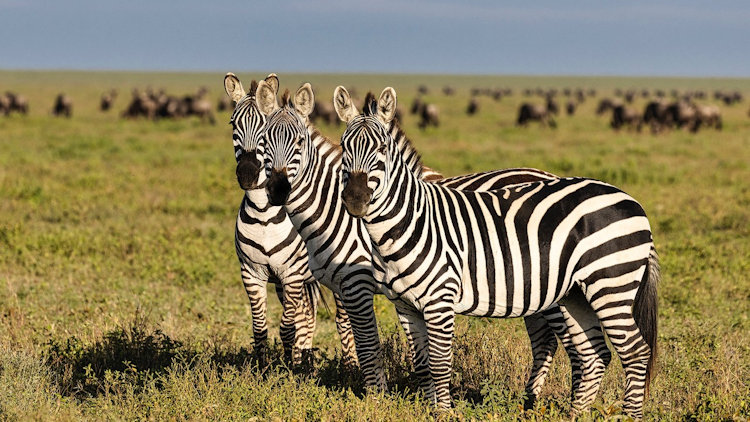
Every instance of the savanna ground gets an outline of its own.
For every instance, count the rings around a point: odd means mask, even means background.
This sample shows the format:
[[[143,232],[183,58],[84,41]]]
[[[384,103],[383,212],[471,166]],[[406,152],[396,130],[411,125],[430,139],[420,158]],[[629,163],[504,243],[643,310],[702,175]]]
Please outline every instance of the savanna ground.
[[[0,72],[0,91],[11,89],[30,97],[31,114],[0,119],[0,415],[4,419],[78,420],[83,419],[223,420],[270,419],[295,420],[426,420],[437,416],[414,393],[403,337],[390,303],[380,296],[376,303],[392,393],[364,396],[360,376],[342,371],[332,314],[321,308],[315,344],[320,348],[314,367],[307,375],[290,370],[282,362],[278,345],[271,350],[271,366],[259,369],[253,357],[249,305],[240,281],[232,230],[242,193],[236,184],[228,113],[219,116],[217,126],[203,125],[196,119],[176,121],[130,121],[119,118],[133,87],[163,87],[173,94],[192,92],[200,85],[208,86],[214,101],[223,95],[222,74],[15,72]],[[593,177],[617,185],[642,202],[649,215],[662,264],[663,280],[659,288],[659,361],[644,411],[653,420],[746,420],[750,415],[750,128],[747,102],[723,108],[724,131],[705,130],[695,135],[680,130],[659,135],[609,130],[607,118],[594,116],[596,99],[589,99],[573,117],[559,116],[557,129],[513,127],[522,87],[595,87],[600,98],[616,88],[736,88],[749,93],[750,80],[334,75],[280,75],[282,86],[295,90],[303,79],[311,81],[319,99],[329,102],[335,85],[355,86],[360,96],[392,84],[406,113],[404,127],[429,165],[449,175],[497,168],[529,166],[560,174]],[[453,385],[454,411],[448,416],[463,420],[558,420],[569,410],[569,363],[560,349],[536,409],[525,413],[520,410],[531,358],[522,320],[459,319],[456,335]],[[614,358],[590,418],[617,418],[623,387],[623,372]],[[426,97],[441,108],[441,127],[421,132],[407,109],[421,82],[433,89]],[[478,116],[468,117],[464,112],[472,86],[512,87],[515,95],[497,102],[482,96]],[[65,91],[74,99],[74,113],[70,121],[49,116],[55,94]],[[98,112],[99,94],[113,87],[121,90],[113,111]],[[279,307],[274,295],[269,297],[273,336],[277,337]],[[457,95],[448,98],[439,91],[447,83],[457,88]],[[323,126],[323,132],[337,140],[343,128]],[[263,74],[238,74],[246,84]]]

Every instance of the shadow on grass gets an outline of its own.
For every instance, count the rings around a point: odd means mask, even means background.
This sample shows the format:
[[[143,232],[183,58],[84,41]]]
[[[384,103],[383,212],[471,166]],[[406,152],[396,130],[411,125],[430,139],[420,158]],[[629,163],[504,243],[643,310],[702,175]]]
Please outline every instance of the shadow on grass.
[[[253,364],[257,366],[258,356],[244,348],[232,350],[215,345],[203,351],[188,347],[181,342],[173,339],[151,324],[140,312],[136,312],[134,319],[128,324],[106,333],[101,339],[91,344],[83,344],[77,337],[72,337],[62,342],[50,342],[47,352],[47,363],[52,369],[62,393],[66,395],[80,397],[95,397],[107,391],[112,385],[127,384],[139,389],[150,383],[161,386],[161,376],[175,363],[185,363],[189,365],[199,359],[204,359],[219,367],[232,366],[238,368]],[[268,352],[270,362],[280,361],[282,353],[279,346]]]
[[[360,368],[346,366],[342,357],[337,353],[332,356],[317,351],[307,358],[305,364],[292,368],[285,359],[282,346],[275,342],[261,351],[253,351],[243,347],[238,347],[223,339],[188,346],[183,342],[173,339],[151,323],[143,314],[137,311],[135,317],[128,323],[104,334],[102,338],[92,343],[85,344],[74,336],[61,342],[50,342],[46,354],[47,363],[55,375],[56,381],[63,395],[80,398],[96,397],[108,393],[117,393],[124,386],[138,392],[148,387],[161,388],[168,370],[177,364],[189,367],[209,363],[221,375],[226,368],[254,371],[264,375],[272,371],[293,372],[298,375],[312,380],[321,387],[334,390],[351,390],[357,397],[363,397],[366,392]],[[388,333],[381,333],[384,355],[384,366],[390,391],[414,398],[419,390],[417,378],[411,374],[411,364],[407,345],[403,334],[399,330]],[[481,392],[462,385],[453,387],[464,397],[481,402]]]

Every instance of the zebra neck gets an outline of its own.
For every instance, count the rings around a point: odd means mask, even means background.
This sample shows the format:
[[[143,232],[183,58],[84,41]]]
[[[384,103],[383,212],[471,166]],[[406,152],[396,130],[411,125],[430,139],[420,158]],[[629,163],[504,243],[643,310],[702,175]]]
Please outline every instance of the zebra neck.
[[[333,208],[341,208],[341,202],[340,194],[341,188],[340,174],[341,168],[341,148],[331,142],[310,126],[307,127],[311,132],[311,140],[304,155],[299,174],[294,181],[289,199],[285,207],[293,223],[303,237],[307,239],[305,235],[322,227],[325,222],[325,215]]]
[[[269,204],[268,195],[265,188],[259,188],[255,189],[247,190],[246,189],[245,194],[247,201],[253,204],[254,208],[259,209],[267,209],[272,206]]]
[[[396,247],[395,241],[406,233],[408,226],[430,210],[426,206],[428,197],[431,195],[429,186],[410,170],[400,157],[396,157],[392,162],[391,177],[383,193],[371,204],[365,217],[368,231],[374,242],[383,256],[387,256],[389,247]]]
[[[389,128],[389,132],[391,137],[394,141],[401,155],[403,161],[407,168],[419,178],[423,178],[423,165],[421,161],[421,157],[417,150],[413,146],[411,142],[395,120],[393,120]]]

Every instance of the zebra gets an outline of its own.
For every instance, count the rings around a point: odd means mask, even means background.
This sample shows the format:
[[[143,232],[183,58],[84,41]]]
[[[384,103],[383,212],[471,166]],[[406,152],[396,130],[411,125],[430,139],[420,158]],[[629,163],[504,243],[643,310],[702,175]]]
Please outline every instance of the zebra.
[[[360,363],[368,386],[385,389],[385,380],[379,354],[379,340],[372,305],[372,295],[379,291],[372,277],[372,258],[362,223],[348,215],[341,205],[339,169],[341,165],[341,149],[320,135],[306,119],[314,102],[311,87],[306,83],[295,95],[294,104],[289,104],[288,93],[282,100],[284,106],[280,109],[273,93],[257,95],[259,109],[270,116],[259,146],[265,149],[265,166],[269,179],[268,186],[271,203],[285,205],[292,220],[315,257],[311,263],[317,278],[331,290],[341,292],[352,318]],[[560,336],[576,369],[584,366],[577,364],[579,353],[572,345],[564,317],[554,305],[542,316],[529,316],[526,321],[534,355],[534,363],[527,387],[527,407],[531,406],[542,385],[557,347],[556,333]],[[419,156],[395,123],[391,128],[412,171],[424,180],[465,189],[491,189],[514,183],[545,179],[557,179],[554,175],[534,169],[513,169],[445,179],[432,169],[421,166]],[[594,339],[599,332],[600,344],[605,344],[599,327],[592,327],[587,333]],[[580,371],[574,371],[574,385]],[[261,82],[257,92],[265,91]]]
[[[256,155],[257,139],[265,124],[265,116],[258,112],[255,102],[257,83],[253,80],[247,94],[238,78],[233,73],[227,73],[224,79],[225,92],[236,104],[230,122],[233,129],[232,136],[237,167],[236,171],[239,184],[245,192],[238,212],[235,229],[235,248],[240,264],[242,281],[251,304],[253,333],[255,346],[262,363],[265,355],[264,350],[267,346],[268,328],[266,317],[267,282],[275,284],[276,293],[283,307],[280,330],[280,335],[286,356],[294,364],[300,364],[303,357],[309,359],[316,322],[317,303],[320,296],[319,283],[314,278],[308,266],[307,249],[282,207],[270,206],[263,187],[265,173],[259,171],[261,167]],[[353,338],[347,316],[336,314],[337,328],[341,336],[346,363],[356,359]],[[275,74],[270,74],[263,82],[273,89],[278,90],[278,79]]]
[[[401,319],[407,319],[425,357],[415,357],[415,361],[426,362],[433,385],[425,394],[438,408],[450,408],[450,379],[455,314],[507,318],[536,314],[559,302],[587,303],[591,309],[584,317],[598,319],[622,362],[626,378],[623,411],[635,419],[642,417],[644,399],[656,356],[658,260],[649,223],[642,205],[616,187],[594,179],[568,178],[520,184],[489,192],[460,191],[419,180],[405,165],[387,128],[396,110],[396,92],[390,87],[384,90],[377,108],[369,107],[362,115],[344,111],[348,124],[341,138],[343,197],[351,190],[365,193],[344,202],[348,212],[364,222],[372,242],[375,274],[388,298],[393,301]]]

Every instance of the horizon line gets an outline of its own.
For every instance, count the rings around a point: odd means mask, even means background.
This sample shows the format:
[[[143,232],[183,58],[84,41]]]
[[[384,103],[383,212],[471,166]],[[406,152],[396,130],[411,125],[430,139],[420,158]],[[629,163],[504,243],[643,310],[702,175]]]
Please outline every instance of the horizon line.
[[[551,77],[574,78],[648,78],[665,79],[669,78],[678,79],[750,79],[750,75],[746,76],[728,75],[696,75],[674,74],[621,74],[599,73],[584,74],[574,73],[478,73],[430,72],[409,71],[403,72],[381,71],[365,71],[345,70],[329,71],[311,70],[307,71],[299,70],[276,70],[272,73],[319,75],[378,75],[431,76],[442,77],[449,76],[472,77]],[[0,72],[84,72],[127,73],[168,73],[201,74],[219,73],[224,74],[229,71],[236,73],[266,73],[266,70],[246,69],[235,70],[200,69],[125,69],[103,68],[26,68],[2,67]]]

